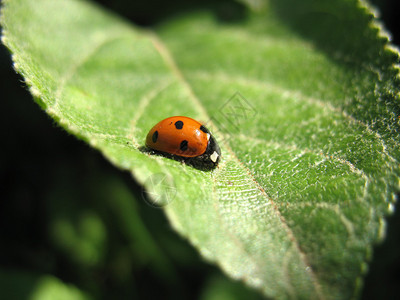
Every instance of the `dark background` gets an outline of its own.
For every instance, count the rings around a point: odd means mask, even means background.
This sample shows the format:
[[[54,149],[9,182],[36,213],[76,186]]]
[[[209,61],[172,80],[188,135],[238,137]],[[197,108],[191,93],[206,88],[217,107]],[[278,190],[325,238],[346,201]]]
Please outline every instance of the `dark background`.
[[[226,289],[219,294],[240,298],[257,299],[258,295],[244,287],[225,278],[217,268],[202,261],[196,251],[172,231],[162,211],[151,207],[143,200],[140,187],[127,173],[116,169],[98,153],[57,126],[34,102],[24,86],[23,79],[13,71],[9,53],[4,47],[0,45],[0,82],[2,105],[0,112],[1,131],[0,180],[0,299],[25,299],[41,274],[52,274],[65,281],[73,284],[95,297],[104,298],[172,298],[176,299],[199,298],[219,289]],[[388,221],[387,240],[376,248],[373,261],[366,279],[362,299],[396,299],[400,282],[400,215],[397,211]],[[64,219],[78,228],[82,211],[95,215],[105,229],[108,238],[106,245],[102,244],[102,258],[94,264],[73,253],[80,250],[63,247],[59,238],[51,235],[55,217]],[[141,1],[137,2],[102,0],[98,2],[137,24],[150,27],[180,10],[211,6],[211,1]],[[136,202],[134,208],[144,230],[131,234],[124,232],[123,227],[115,224],[120,215],[112,211],[112,205],[106,199],[115,197],[115,190],[124,190],[123,200]],[[400,45],[399,27],[400,11],[399,1],[375,0],[374,4],[379,5],[386,28],[393,34],[393,44]],[[233,18],[240,14],[241,6],[223,0],[214,11],[223,18]],[[153,244],[146,243],[146,234],[153,239]],[[154,251],[154,242],[158,249]]]

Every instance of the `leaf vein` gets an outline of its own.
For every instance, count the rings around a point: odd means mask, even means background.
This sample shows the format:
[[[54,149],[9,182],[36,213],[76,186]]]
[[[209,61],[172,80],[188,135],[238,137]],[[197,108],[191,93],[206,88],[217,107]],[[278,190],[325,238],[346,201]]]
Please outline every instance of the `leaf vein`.
[[[354,117],[341,108],[333,106],[331,103],[322,101],[322,100],[303,95],[302,91],[295,90],[291,90],[280,87],[279,85],[254,79],[246,78],[239,76],[233,76],[230,74],[223,72],[216,72],[214,73],[202,70],[203,71],[192,71],[187,73],[188,76],[211,81],[223,81],[231,83],[234,82],[238,82],[242,84],[255,86],[275,92],[280,94],[287,98],[295,99],[299,99],[308,103],[340,114],[351,123],[355,123],[361,125],[369,134],[374,135],[381,144],[383,153],[393,162],[398,163],[400,162],[387,151],[387,146],[382,137],[377,131],[372,130],[370,125]]]
[[[63,89],[64,91],[65,86],[74,75],[81,66],[82,66],[92,57],[103,47],[109,43],[113,42],[113,41],[121,39],[125,37],[124,35],[111,36],[113,37],[107,36],[101,38],[101,39],[97,40],[87,53],[83,55],[73,64],[69,68],[60,79],[58,87],[55,92],[55,101],[51,109],[55,110],[58,105],[58,100],[60,99]]]
[[[189,93],[190,97],[203,116],[210,119],[206,110],[200,102],[189,84],[178,67],[170,54],[163,44],[156,35],[152,35],[153,42],[160,54],[165,60],[167,64],[183,85]],[[291,241],[296,248],[303,262],[306,266],[310,266],[309,265],[307,258],[305,254],[301,249],[291,229],[288,225],[284,217],[280,213],[278,208],[267,194],[263,188],[259,183],[252,175],[249,169],[245,166],[243,164],[234,153],[232,149],[225,143],[225,147],[232,156],[232,157],[243,169],[243,171],[247,173],[254,183],[264,196],[267,200],[272,202],[275,212],[280,219],[283,227],[287,233]],[[321,287],[311,267],[309,273],[313,283],[316,291],[320,299],[324,299]],[[214,188],[215,184],[214,182],[213,186]]]
[[[314,154],[323,158],[323,160],[330,159],[335,160],[344,165],[348,166],[350,171],[362,177],[367,181],[369,180],[368,175],[361,169],[357,168],[354,164],[349,161],[345,159],[323,153],[322,150],[318,151],[313,149],[305,148],[300,148],[294,144],[290,145],[282,143],[275,141],[268,141],[250,136],[248,136],[241,134],[234,134],[237,138],[246,140],[250,140],[261,144],[271,146],[275,146],[281,148],[283,147],[290,150],[297,151],[302,151],[301,156],[305,153],[310,153]],[[293,160],[300,158],[297,155]],[[322,161],[318,163],[319,165]]]

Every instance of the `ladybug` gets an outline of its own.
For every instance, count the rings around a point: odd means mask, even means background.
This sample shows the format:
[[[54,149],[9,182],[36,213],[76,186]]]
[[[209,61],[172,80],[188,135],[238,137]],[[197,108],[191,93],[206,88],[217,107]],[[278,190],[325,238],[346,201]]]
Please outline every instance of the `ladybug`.
[[[147,135],[146,140],[146,146],[154,150],[167,154],[184,158],[184,160],[195,167],[205,168],[212,168],[216,167],[220,159],[221,153],[220,149],[216,141],[207,128],[199,122],[191,118],[183,116],[173,116],[165,119],[161,121],[152,128]]]

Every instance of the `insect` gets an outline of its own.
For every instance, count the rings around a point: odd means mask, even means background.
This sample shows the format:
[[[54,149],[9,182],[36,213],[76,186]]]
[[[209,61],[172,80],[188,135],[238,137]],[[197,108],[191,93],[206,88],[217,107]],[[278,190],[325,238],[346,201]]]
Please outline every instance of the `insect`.
[[[152,128],[147,135],[146,140],[146,146],[152,149],[175,156],[182,157],[190,164],[196,167],[201,167],[212,168],[216,167],[220,159],[221,153],[220,149],[215,139],[207,128],[199,122],[191,118],[183,116],[173,116],[165,119],[161,121]]]

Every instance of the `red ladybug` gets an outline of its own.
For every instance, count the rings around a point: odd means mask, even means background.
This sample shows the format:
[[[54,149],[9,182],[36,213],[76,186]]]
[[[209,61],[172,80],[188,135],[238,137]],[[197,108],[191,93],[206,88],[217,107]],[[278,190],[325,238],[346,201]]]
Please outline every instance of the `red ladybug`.
[[[208,129],[199,122],[191,118],[182,116],[173,116],[165,119],[161,121],[152,128],[147,135],[146,142],[146,146],[157,151],[174,155],[188,159],[191,163],[211,167],[215,167],[219,162],[221,154],[220,148]]]

